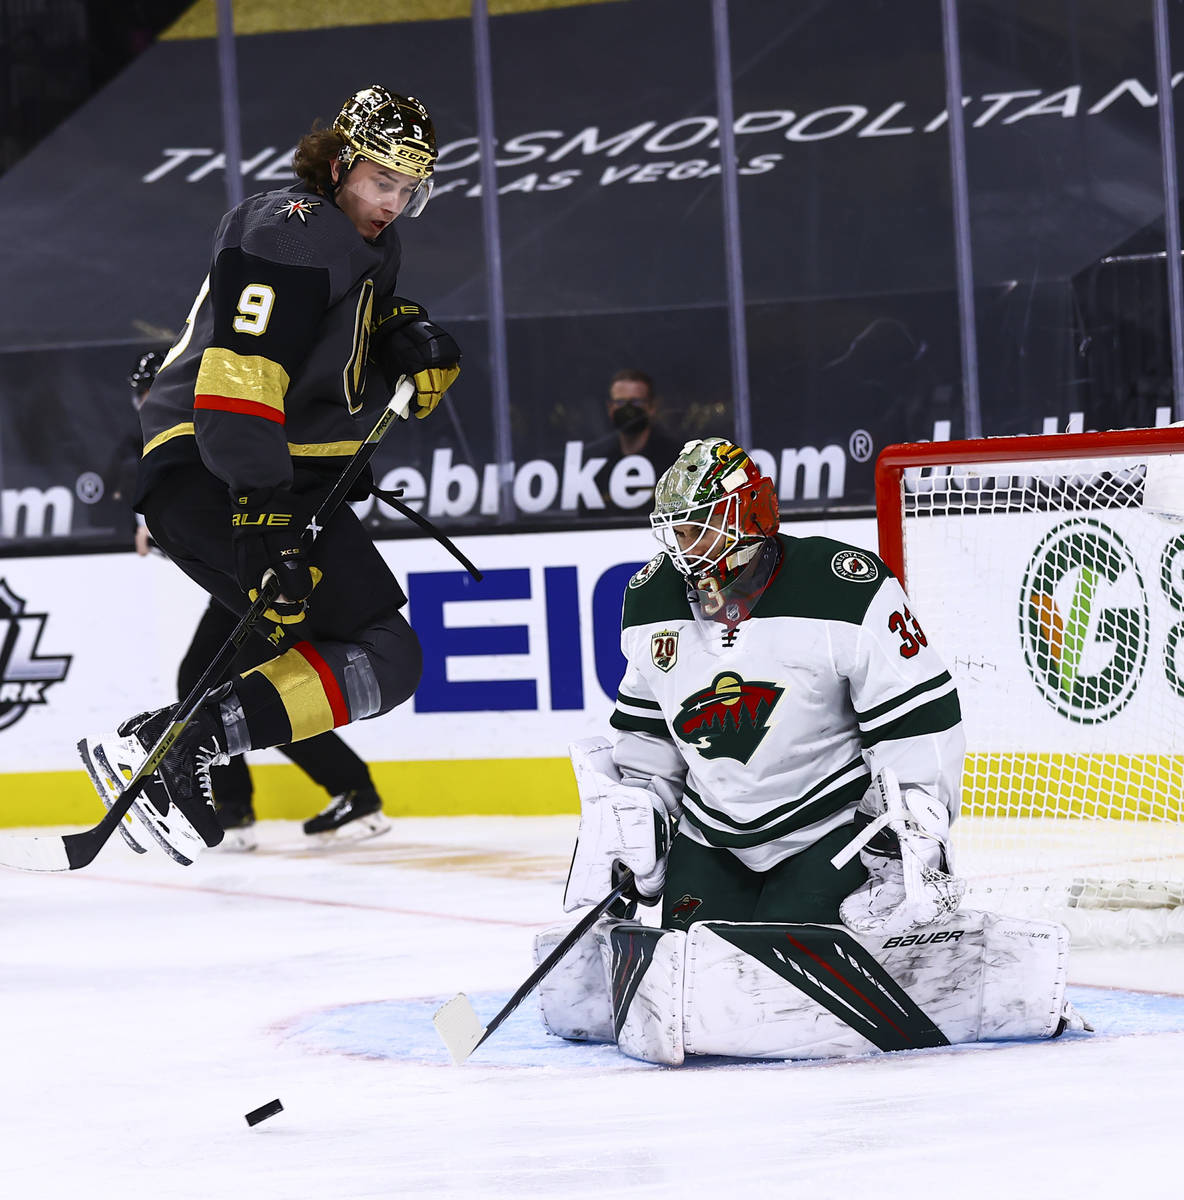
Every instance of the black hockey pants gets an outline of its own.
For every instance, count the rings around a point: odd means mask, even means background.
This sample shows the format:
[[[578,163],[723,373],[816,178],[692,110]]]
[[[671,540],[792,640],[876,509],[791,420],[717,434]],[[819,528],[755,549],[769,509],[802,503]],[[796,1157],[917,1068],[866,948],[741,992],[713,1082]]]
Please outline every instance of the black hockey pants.
[[[400,610],[406,602],[402,590],[353,511],[344,505],[332,517],[314,545],[309,559],[323,574],[308,603],[305,620],[285,627],[264,619],[256,632],[275,657],[244,673],[238,665],[234,688],[252,748],[282,745],[319,734],[350,721],[387,712],[410,697],[419,681],[423,661],[418,640]],[[153,538],[181,569],[225,607],[241,616],[250,604],[236,581],[230,529],[230,503],[226,485],[202,467],[194,465],[173,470],[143,499],[142,510]]]

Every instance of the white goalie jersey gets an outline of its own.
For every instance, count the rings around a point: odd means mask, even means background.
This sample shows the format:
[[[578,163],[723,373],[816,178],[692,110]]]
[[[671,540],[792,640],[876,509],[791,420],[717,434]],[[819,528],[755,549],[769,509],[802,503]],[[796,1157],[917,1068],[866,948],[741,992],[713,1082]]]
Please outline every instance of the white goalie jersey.
[[[921,788],[956,816],[964,745],[955,685],[896,580],[876,556],[835,540],[778,536],[783,560],[749,617],[731,628],[702,614],[698,600],[664,553],[656,557],[628,582],[622,614],[622,649],[628,663],[610,724],[618,731],[613,756],[624,779],[641,783],[661,777],[682,797],[679,832],[701,844],[728,849],[749,867],[762,872],[851,820],[874,772],[891,766],[904,790]]]

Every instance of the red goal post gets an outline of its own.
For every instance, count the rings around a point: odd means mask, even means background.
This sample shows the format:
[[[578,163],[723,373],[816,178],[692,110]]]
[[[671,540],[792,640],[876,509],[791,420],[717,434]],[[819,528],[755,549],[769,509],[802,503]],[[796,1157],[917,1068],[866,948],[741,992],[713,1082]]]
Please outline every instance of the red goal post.
[[[968,743],[963,785],[963,817],[954,827],[955,866],[970,879],[969,906],[1050,916],[1071,926],[1076,940],[1141,941],[1184,933],[1184,427],[993,438],[888,446],[876,461],[876,499],[880,554],[908,592],[913,608],[958,685]]]

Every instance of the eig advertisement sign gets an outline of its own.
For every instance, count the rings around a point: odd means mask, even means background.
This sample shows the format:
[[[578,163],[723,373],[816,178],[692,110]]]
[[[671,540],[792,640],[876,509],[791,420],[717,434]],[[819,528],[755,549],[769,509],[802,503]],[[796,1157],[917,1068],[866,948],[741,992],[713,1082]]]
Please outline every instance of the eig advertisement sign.
[[[408,614],[424,648],[424,676],[412,700],[391,713],[342,728],[341,735],[366,761],[391,815],[575,812],[578,804],[566,748],[577,739],[605,733],[624,665],[619,648],[619,616],[626,582],[659,548],[647,529],[492,535],[457,539],[485,577],[476,583],[431,539],[391,540],[378,543],[409,596]],[[112,728],[129,715],[176,699],[175,674],[207,599],[176,567],[156,555],[144,560],[128,554],[6,560],[5,573],[12,596],[28,599],[22,612],[6,618],[20,633],[10,659],[25,680],[12,696],[26,707],[18,724],[0,728],[0,824],[94,823],[102,812],[73,750],[80,737]],[[327,796],[276,751],[249,753],[258,816],[304,819],[323,807]],[[800,522],[786,527],[795,534],[824,533],[866,546],[875,542],[874,523],[865,521]]]

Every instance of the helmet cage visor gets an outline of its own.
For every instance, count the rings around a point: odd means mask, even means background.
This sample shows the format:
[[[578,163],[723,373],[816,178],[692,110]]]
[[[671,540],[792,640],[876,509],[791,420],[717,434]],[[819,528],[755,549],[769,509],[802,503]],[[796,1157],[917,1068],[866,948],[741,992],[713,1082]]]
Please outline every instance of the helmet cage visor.
[[[341,189],[351,192],[368,205],[379,206],[391,202],[391,176],[366,177],[363,181],[352,171],[342,172],[339,185]],[[433,183],[432,179],[422,179],[417,181],[399,212],[399,216],[416,217],[421,213],[432,193]],[[364,155],[351,155],[351,161],[355,163]],[[399,172],[404,180],[410,180],[405,172]],[[341,155],[341,162],[345,163],[345,151]]]
[[[421,214],[432,194],[434,180],[430,177],[420,180],[404,208],[401,215],[411,218],[415,218]]]
[[[719,565],[735,550],[742,537],[739,521],[741,497],[739,493],[731,493],[720,500],[674,512],[652,513],[650,519],[655,535],[681,574],[694,578],[700,577]]]

